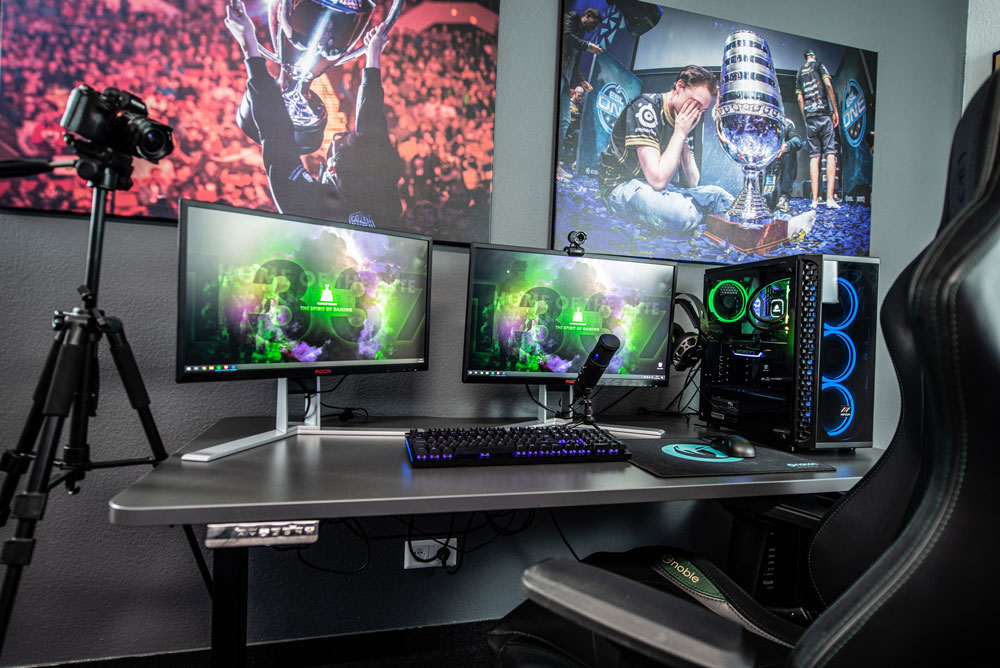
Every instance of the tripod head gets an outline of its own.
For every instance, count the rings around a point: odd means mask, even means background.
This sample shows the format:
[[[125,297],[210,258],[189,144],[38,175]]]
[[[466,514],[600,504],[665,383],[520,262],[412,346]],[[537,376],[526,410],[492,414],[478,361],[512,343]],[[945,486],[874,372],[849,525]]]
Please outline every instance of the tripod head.
[[[110,191],[131,189],[133,183],[131,176],[133,170],[132,157],[105,146],[101,146],[67,132],[64,135],[64,141],[79,157],[73,165],[78,175],[92,187]]]

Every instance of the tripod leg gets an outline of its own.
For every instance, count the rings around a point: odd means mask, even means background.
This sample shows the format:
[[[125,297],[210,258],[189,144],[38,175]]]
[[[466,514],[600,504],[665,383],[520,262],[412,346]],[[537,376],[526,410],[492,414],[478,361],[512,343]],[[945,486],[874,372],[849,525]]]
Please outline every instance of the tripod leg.
[[[119,319],[108,316],[101,316],[98,320],[99,327],[108,338],[113,358],[132,407],[137,411],[156,463],[162,462],[168,457],[149,407],[150,401],[136,360],[124,332],[123,324]],[[200,549],[192,527],[184,524],[183,529],[202,578],[211,594],[213,588],[212,579],[204,556]]]
[[[101,330],[108,338],[113,359],[133,408],[137,411],[155,460],[160,463],[168,457],[149,408],[150,400],[132,350],[125,336],[123,325],[117,318],[102,316],[97,320]]]
[[[83,365],[79,376],[80,382],[71,410],[68,442],[63,448],[62,462],[69,469],[62,479],[71,495],[79,492],[78,483],[83,480],[90,466],[89,420],[96,415],[99,392],[99,372],[97,354],[97,343],[101,334],[93,329],[90,320],[84,320],[79,323],[87,332]],[[74,312],[74,318],[80,316]]]
[[[0,492],[0,526],[4,526],[10,514],[12,501],[21,477],[29,468],[31,459],[30,455],[37,441],[43,422],[42,410],[52,378],[57,356],[62,342],[64,332],[60,331],[53,341],[32,397],[32,405],[15,449],[6,451],[0,457],[0,469],[6,473]]]
[[[0,598],[0,653],[3,647],[23,569],[30,563],[35,542],[34,534],[37,523],[42,519],[47,501],[47,492],[55,455],[65,419],[69,415],[82,380],[87,350],[88,335],[86,324],[78,320],[71,320],[57,353],[51,376],[60,382],[50,382],[42,413],[45,417],[37,453],[31,467],[25,491],[14,498],[12,515],[17,521],[14,537],[5,541],[0,556],[0,562],[7,566]]]
[[[12,509],[12,517],[17,521],[15,536],[5,541],[0,557],[0,562],[7,566],[0,597],[0,654],[3,647],[23,569],[30,563],[34,547],[34,533],[36,525],[42,518],[47,500],[48,479],[64,421],[63,417],[48,417],[44,423],[39,450],[33,465],[25,491],[15,497]]]
[[[101,332],[107,336],[113,359],[132,407],[137,411],[153,455],[155,465],[168,457],[149,407],[150,400],[134,355],[125,335],[123,324],[119,319],[101,313],[97,317],[98,326]],[[183,525],[184,532],[203,579],[210,593],[212,589],[212,579],[205,559],[198,545],[191,525]]]

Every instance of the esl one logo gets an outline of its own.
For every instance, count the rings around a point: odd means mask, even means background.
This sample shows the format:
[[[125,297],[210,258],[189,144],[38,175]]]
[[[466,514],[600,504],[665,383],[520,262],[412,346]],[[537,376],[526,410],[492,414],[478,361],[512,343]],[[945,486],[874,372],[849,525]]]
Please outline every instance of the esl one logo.
[[[854,147],[859,146],[864,136],[866,125],[866,116],[867,108],[866,99],[860,86],[856,80],[850,79],[845,87],[843,97],[843,110],[842,117],[844,130],[849,144]]]
[[[628,97],[623,87],[617,82],[608,82],[600,89],[595,103],[598,114],[599,122],[606,132],[611,133],[615,123],[629,101]]]

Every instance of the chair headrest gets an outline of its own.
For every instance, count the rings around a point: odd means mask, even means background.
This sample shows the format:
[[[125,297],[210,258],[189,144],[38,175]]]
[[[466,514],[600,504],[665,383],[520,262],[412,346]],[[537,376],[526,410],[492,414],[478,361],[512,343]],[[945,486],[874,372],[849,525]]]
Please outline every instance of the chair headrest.
[[[977,92],[967,106],[954,133],[950,158],[943,215],[938,233],[965,207],[983,196],[994,168],[1000,137],[1000,72],[997,71]]]

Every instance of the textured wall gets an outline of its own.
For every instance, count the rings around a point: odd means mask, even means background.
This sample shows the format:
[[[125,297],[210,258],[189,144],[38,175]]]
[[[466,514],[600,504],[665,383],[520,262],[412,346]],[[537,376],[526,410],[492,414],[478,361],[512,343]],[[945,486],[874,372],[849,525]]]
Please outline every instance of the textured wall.
[[[1000,0],[969,0],[968,7],[967,36],[965,54],[965,66],[963,108],[992,72],[993,66],[993,53],[1000,50]]]
[[[17,665],[204,647],[208,644],[209,602],[179,529],[114,527],[107,522],[107,500],[142,474],[138,469],[93,472],[76,498],[55,491],[38,533],[39,545],[22,585],[2,665]],[[894,276],[931,237],[943,192],[945,158],[960,107],[966,14],[965,3],[792,0],[676,0],[673,6],[874,50],[879,53],[879,149],[876,159],[872,250],[883,259],[883,294]],[[267,640],[491,618],[502,614],[520,599],[516,583],[521,568],[546,555],[565,552],[544,513],[526,535],[500,540],[470,557],[458,576],[400,569],[400,540],[376,543],[368,570],[352,577],[317,574],[302,567],[292,554],[259,550],[251,559],[251,640]],[[272,412],[274,382],[177,386],[173,381],[176,261],[173,227],[112,223],[107,228],[101,305],[124,320],[153,401],[153,412],[171,452],[222,416]],[[503,0],[501,12],[493,241],[543,247],[548,243],[557,20],[556,0]],[[0,275],[4,352],[0,359],[0,448],[14,446],[50,338],[48,312],[77,305],[76,286],[83,282],[87,223],[77,218],[27,216],[0,211]],[[459,382],[467,250],[441,247],[434,254],[432,371],[395,377],[356,377],[345,382],[337,396],[382,414],[479,415],[534,412],[521,389],[466,386]],[[700,530],[709,506],[683,503],[559,512],[578,552],[617,548],[662,539],[718,549],[720,534]],[[95,460],[141,456],[147,447],[104,350],[101,407],[91,431]],[[338,527],[329,527],[311,558],[340,569],[363,560],[363,547]],[[898,401],[887,356],[880,348],[876,440],[885,444],[894,427]],[[632,405],[662,405],[671,391],[641,390]],[[699,290],[701,267],[689,266],[680,271],[680,288]],[[371,532],[398,533],[402,526],[390,519],[365,522]],[[934,82],[934,95],[922,94],[923,82]],[[332,545],[347,551],[342,557],[332,554]]]

